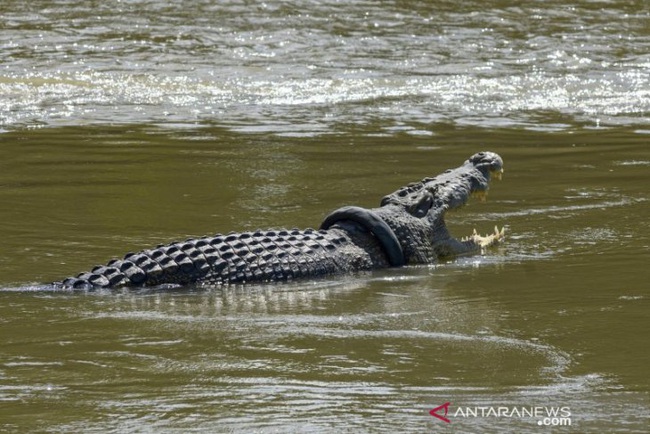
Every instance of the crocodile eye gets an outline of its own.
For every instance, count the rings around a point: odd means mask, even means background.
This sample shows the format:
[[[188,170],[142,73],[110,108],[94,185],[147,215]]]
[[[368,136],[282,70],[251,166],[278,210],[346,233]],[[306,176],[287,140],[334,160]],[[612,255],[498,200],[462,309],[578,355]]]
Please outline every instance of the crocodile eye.
[[[477,153],[472,156],[469,161],[474,165],[478,165],[482,163],[486,156],[486,153],[484,152],[481,152]]]
[[[433,197],[432,193],[424,189],[414,200],[412,204],[407,208],[409,213],[416,217],[420,218],[425,216],[431,208],[433,204]]]

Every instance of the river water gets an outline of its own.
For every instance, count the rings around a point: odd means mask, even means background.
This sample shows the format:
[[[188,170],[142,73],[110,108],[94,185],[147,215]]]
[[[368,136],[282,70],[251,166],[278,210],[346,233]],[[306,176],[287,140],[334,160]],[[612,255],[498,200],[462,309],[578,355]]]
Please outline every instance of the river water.
[[[646,432],[650,423],[650,290],[650,208],[648,186],[650,164],[650,8],[645,1],[531,1],[524,5],[500,1],[319,1],[2,0],[0,14],[0,432],[518,432]],[[343,205],[377,206],[381,197],[403,185],[454,167],[481,149],[499,152],[505,161],[504,181],[493,183],[486,203],[474,201],[448,217],[448,226],[458,236],[506,225],[507,242],[478,256],[441,263],[284,284],[59,294],[46,284],[130,251],[189,237],[273,227],[317,227],[328,212]],[[448,423],[428,413],[448,402]]]

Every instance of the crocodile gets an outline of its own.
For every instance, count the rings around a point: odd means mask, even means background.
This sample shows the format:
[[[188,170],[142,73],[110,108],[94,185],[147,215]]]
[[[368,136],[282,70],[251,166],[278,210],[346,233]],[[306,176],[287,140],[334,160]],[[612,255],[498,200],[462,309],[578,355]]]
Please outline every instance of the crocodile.
[[[485,200],[491,178],[501,179],[503,171],[503,160],[498,154],[491,152],[480,152],[473,155],[460,166],[401,188],[382,198],[379,208],[369,209],[353,206],[339,208],[326,216],[319,229],[283,229],[221,234],[166,244],[126,255],[120,259],[114,259],[89,271],[53,283],[57,288],[91,290],[105,288],[120,288],[158,287],[205,283],[215,285],[281,281],[416,264],[431,264],[446,258],[479,253],[486,247],[499,243],[504,237],[504,229],[495,228],[493,233],[482,236],[475,231],[470,236],[459,239],[452,237],[444,221],[446,211],[463,206],[472,195]]]

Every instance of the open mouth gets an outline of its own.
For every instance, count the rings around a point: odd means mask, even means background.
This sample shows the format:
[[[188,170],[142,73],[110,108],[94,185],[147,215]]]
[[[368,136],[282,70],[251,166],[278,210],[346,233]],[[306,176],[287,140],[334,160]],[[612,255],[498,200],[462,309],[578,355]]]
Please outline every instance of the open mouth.
[[[485,235],[480,235],[475,228],[472,234],[461,238],[461,242],[468,243],[473,243],[477,245],[482,249],[498,244],[505,238],[505,227],[499,228],[495,225],[493,232]],[[490,169],[486,184],[481,183],[479,188],[474,190],[470,195],[472,197],[482,202],[486,202],[488,194],[487,184],[492,180],[490,179],[502,180],[504,170],[499,164],[499,167],[494,169]]]

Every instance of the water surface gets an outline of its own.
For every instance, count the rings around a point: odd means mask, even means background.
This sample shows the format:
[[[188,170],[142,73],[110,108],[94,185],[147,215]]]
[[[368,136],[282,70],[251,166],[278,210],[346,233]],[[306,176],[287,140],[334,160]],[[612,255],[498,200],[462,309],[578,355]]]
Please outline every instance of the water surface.
[[[649,421],[648,345],[649,173],[649,11],[645,2],[534,2],[518,8],[502,2],[191,2],[126,1],[86,2],[72,1],[2,2],[0,17],[0,428],[8,432],[525,432],[646,432]],[[504,181],[493,183],[486,203],[474,201],[448,217],[448,226],[458,236],[506,225],[506,243],[479,256],[441,263],[286,284],[58,294],[45,284],[127,252],[194,236],[266,228],[317,227],[328,212],[343,205],[377,206],[381,197],[403,185],[458,165],[481,149],[498,152],[505,160]],[[458,408],[568,408],[571,426],[541,427],[542,417],[462,417]],[[450,401],[450,425],[431,416],[428,411]]]

